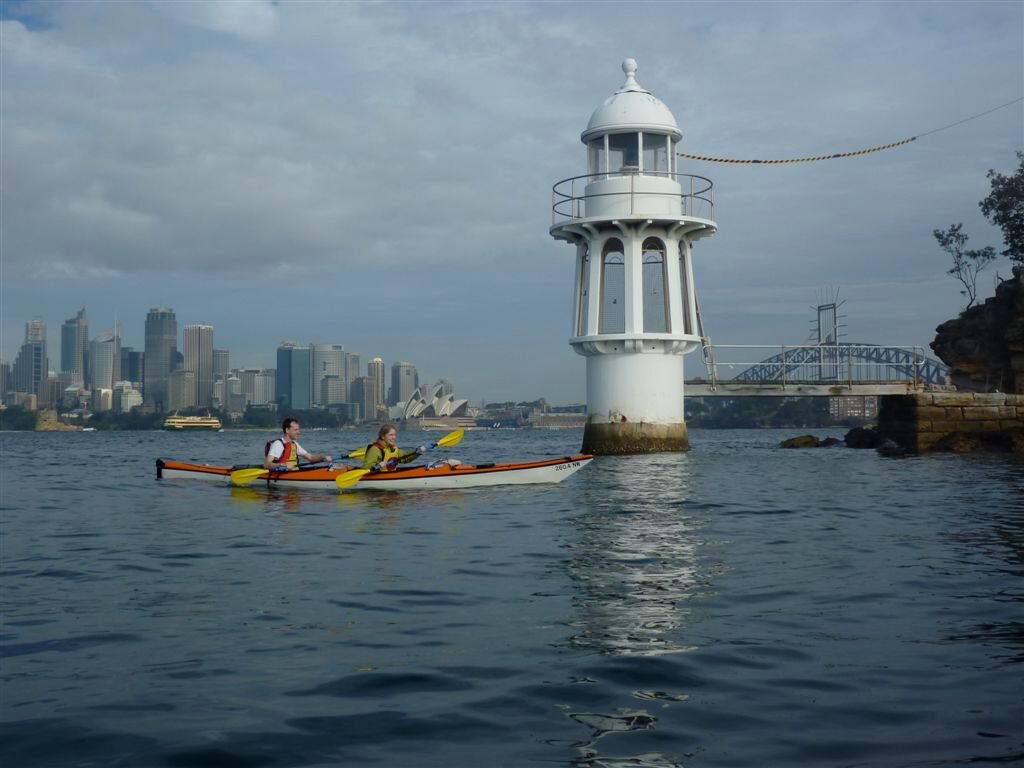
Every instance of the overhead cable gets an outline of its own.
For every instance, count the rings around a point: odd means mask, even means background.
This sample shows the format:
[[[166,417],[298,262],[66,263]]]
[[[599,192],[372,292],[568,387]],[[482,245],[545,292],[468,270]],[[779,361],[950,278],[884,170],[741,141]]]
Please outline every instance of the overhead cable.
[[[700,161],[733,164],[783,164],[813,162],[841,158],[859,156],[882,151],[905,145],[918,139],[962,124],[979,118],[1006,107],[1024,100],[1023,96],[1011,101],[967,118],[927,132],[891,143],[859,150],[822,155],[788,159],[734,159],[704,156],[681,152],[676,152],[677,156]]]

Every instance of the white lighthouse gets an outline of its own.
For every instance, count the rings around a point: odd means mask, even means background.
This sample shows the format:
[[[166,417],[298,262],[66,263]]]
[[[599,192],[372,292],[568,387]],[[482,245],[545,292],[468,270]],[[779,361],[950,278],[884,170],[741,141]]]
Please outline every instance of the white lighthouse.
[[[575,295],[570,345],[587,360],[587,417],[582,450],[596,455],[688,450],[689,444],[685,422],[683,356],[700,345],[692,265],[692,242],[715,232],[711,181],[703,177],[676,173],[676,145],[682,134],[669,108],[636,82],[637,62],[628,58],[622,65],[627,80],[595,110],[580,140],[587,146],[588,172],[554,184],[551,236],[576,244]]]

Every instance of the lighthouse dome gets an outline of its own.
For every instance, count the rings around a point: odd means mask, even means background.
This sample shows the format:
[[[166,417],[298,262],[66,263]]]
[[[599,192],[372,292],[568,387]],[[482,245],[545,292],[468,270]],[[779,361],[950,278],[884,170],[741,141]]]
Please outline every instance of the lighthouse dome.
[[[627,78],[622,86],[594,111],[586,129],[580,136],[584,144],[599,135],[631,131],[643,131],[667,134],[677,141],[682,135],[673,115],[664,103],[638,84],[635,78],[638,63],[633,59],[626,59],[621,66]]]

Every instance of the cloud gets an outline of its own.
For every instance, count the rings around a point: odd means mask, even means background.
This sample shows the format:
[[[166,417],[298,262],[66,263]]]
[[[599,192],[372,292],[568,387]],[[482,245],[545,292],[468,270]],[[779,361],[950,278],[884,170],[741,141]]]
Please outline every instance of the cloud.
[[[276,6],[268,0],[206,0],[202,2],[180,2],[180,0],[159,0],[152,5],[160,12],[170,18],[208,30],[231,34],[247,40],[261,40],[269,37],[277,30],[278,14]]]
[[[0,238],[5,286],[38,286],[56,277],[90,275],[125,281],[233,281],[250,270],[269,282],[286,280],[300,295],[366,278],[365,293],[389,284],[409,302],[459,287],[465,314],[489,314],[496,290],[513,297],[527,273],[547,276],[527,288],[561,329],[572,286],[557,284],[552,262],[571,276],[572,250],[548,237],[551,184],[586,171],[579,135],[591,113],[623,80],[618,64],[629,55],[639,60],[638,80],[669,106],[683,130],[683,151],[722,157],[778,158],[839,152],[921,135],[1024,93],[1021,5],[1001,3],[679,3],[583,4],[158,2],[154,3],[49,3],[31,6],[32,20],[8,6],[0,23],[0,88],[4,100],[0,142]],[[772,166],[724,165],[684,160],[681,168],[713,180],[719,232],[695,246],[701,304],[713,335],[741,341],[746,333],[785,336],[789,312],[802,339],[805,308],[822,285],[850,286],[873,314],[887,302],[895,322],[918,340],[959,307],[956,292],[936,302],[922,289],[946,269],[930,232],[961,220],[976,245],[998,244],[998,236],[977,211],[989,168],[1012,169],[1024,121],[1020,104],[888,152],[822,163]],[[4,349],[10,349],[24,320],[5,311]],[[921,320],[904,322],[905,309],[915,308]]]

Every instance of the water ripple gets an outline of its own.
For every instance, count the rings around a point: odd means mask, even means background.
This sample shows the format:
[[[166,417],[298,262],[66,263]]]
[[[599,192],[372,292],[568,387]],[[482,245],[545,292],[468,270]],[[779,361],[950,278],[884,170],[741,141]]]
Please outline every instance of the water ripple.
[[[738,766],[933,766],[1020,761],[1024,755],[1024,717],[1018,669],[1024,658],[1024,479],[1018,463],[945,457],[885,463],[870,451],[791,452],[775,448],[784,435],[768,430],[695,432],[689,454],[603,458],[559,486],[417,494],[342,494],[154,481],[152,456],[189,456],[212,463],[233,463],[259,452],[264,438],[250,433],[1,434],[1,454],[26,460],[17,506],[3,505],[0,523],[3,628],[0,636],[3,764],[27,768],[62,766],[381,766],[536,768],[734,768]],[[459,453],[483,461],[573,453],[580,433],[525,431],[468,432]],[[97,482],[79,460],[84,453],[123,468],[116,481]],[[313,432],[307,442],[339,451],[352,441],[352,432]]]

